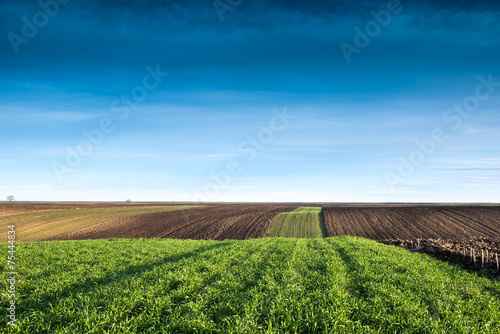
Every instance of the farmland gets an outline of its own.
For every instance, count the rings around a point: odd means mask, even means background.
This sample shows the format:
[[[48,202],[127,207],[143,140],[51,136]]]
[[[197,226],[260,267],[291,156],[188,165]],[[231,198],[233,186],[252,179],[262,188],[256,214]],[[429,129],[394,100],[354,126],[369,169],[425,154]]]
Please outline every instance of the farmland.
[[[118,238],[162,238],[215,240],[256,238],[263,237],[273,218],[280,213],[294,210],[297,206],[283,205],[229,205],[216,205],[191,208],[186,210],[162,212],[119,218],[77,230],[52,238],[58,240],[72,240]]]
[[[306,238],[321,238],[325,236],[325,232],[322,212],[321,211],[321,207],[300,207],[291,212],[287,212],[279,214],[276,216],[266,232],[266,236],[271,237],[283,237]]]
[[[99,220],[76,229],[68,225],[65,233],[61,233],[60,227],[52,227],[58,231],[44,239],[71,240],[117,238],[162,238],[214,240],[259,238],[264,237],[273,219],[283,219],[280,213],[289,213],[304,205],[292,204],[220,204],[193,207],[180,211],[172,211],[166,207],[138,207],[134,209],[147,211]],[[468,239],[473,237],[500,238],[500,206],[390,205],[322,205],[322,212],[324,219],[324,236],[331,237],[346,235],[363,237],[375,240],[439,239],[456,240]],[[29,217],[30,226],[40,223],[40,215],[65,214],[61,211],[45,211],[47,212],[29,213],[0,217],[0,222],[5,224],[9,221],[25,221],[25,217]],[[90,209],[75,211],[82,215]],[[23,240],[43,240],[39,238]]]
[[[496,256],[500,251],[495,245],[500,239],[500,208],[496,206],[434,205],[325,205],[307,209],[300,205],[288,204],[220,204],[194,207],[188,207],[183,210],[177,210],[173,205],[165,209],[161,207],[137,208],[137,210],[158,210],[147,213],[122,216],[109,220],[101,219],[96,223],[77,228],[69,224],[65,225],[66,233],[61,233],[61,229],[46,229],[45,234],[39,233],[31,234],[37,240],[74,240],[120,238],[158,238],[208,240],[245,239],[268,237],[332,237],[345,235],[365,237],[386,243],[403,246],[417,244],[417,239],[424,245],[417,251],[427,253],[437,258],[456,263],[475,270],[487,269],[497,277],[500,273],[496,264]],[[13,222],[24,215],[12,215],[4,218]],[[30,235],[20,234],[21,240],[30,240]],[[466,244],[467,252],[473,251],[474,256],[466,256],[464,248]],[[32,230],[36,229],[34,217],[31,221]],[[81,210],[79,214],[85,212],[99,209]],[[51,212],[46,212],[47,216],[52,216]],[[58,214],[65,215],[61,210]]]
[[[428,254],[438,259],[452,263],[458,264],[470,270],[486,270],[500,278],[500,239],[493,239],[481,237],[474,237],[467,239],[423,239],[406,239],[386,240],[380,241],[386,244],[394,245],[416,252],[420,252]]]
[[[427,205],[417,206],[400,206],[368,206],[364,207],[346,206],[323,206],[327,236],[331,237],[344,235],[359,236],[376,240],[395,239],[437,238],[448,239],[460,239],[478,236],[493,238],[500,238],[500,206],[431,206]]]
[[[162,206],[160,207],[175,205],[179,204],[153,203],[140,203],[106,202],[81,202],[83,203],[75,202],[13,202],[11,203],[0,203],[0,217],[10,215],[22,213],[47,211],[64,210],[72,210],[101,209],[106,208],[143,207]]]
[[[133,205],[97,203],[73,203],[52,205],[44,204],[2,206],[1,226],[16,225],[16,241],[30,241],[17,244],[16,256],[17,278],[16,286],[17,326],[0,331],[15,333],[96,333],[109,332],[132,333],[153,332],[316,333],[365,333],[394,332],[417,333],[500,333],[500,282],[487,273],[485,269],[498,276],[493,254],[500,252],[500,206],[388,205],[323,205],[275,204]],[[3,264],[0,282],[2,298],[0,316],[6,318],[7,265]],[[459,266],[436,260],[420,251],[449,262],[464,264]],[[463,249],[475,250],[474,258],[465,255]],[[485,267],[477,255],[487,253]],[[7,244],[1,243],[1,251],[7,254]],[[463,267],[479,271],[467,272]]]
[[[74,203],[71,204],[2,206],[1,225],[16,224],[16,237],[19,242],[16,255],[18,278],[16,285],[18,326],[3,330],[11,333],[194,332],[273,333],[302,332],[376,333],[381,332],[430,333],[500,333],[500,282],[484,270],[499,276],[494,254],[500,253],[500,206],[404,205],[329,205],[269,204],[141,205]],[[6,317],[6,274],[2,274],[0,289],[2,293],[1,317]],[[7,255],[7,244],[1,243],[1,250]],[[448,262],[442,262],[420,253],[426,253]],[[4,263],[2,273],[9,271]],[[478,271],[469,273],[464,267]]]
[[[55,236],[119,217],[133,216],[153,212],[168,212],[193,208],[193,206],[121,206],[116,207],[100,206],[75,207],[71,205],[69,209],[61,209],[37,211],[31,211],[15,214],[6,215],[0,218],[0,226],[6,226],[12,224],[16,226],[18,241],[36,241],[51,238]]]
[[[500,325],[500,282],[461,269],[426,256],[361,238],[340,237],[323,239],[266,238],[240,241],[204,241],[157,239],[125,239],[35,242],[23,243],[17,253],[23,276],[17,284],[18,325],[0,331],[11,333],[119,333],[170,332],[295,333],[331,332],[346,333],[497,333]],[[6,318],[6,302],[2,291],[0,317]],[[6,283],[2,279],[0,287],[4,292]]]

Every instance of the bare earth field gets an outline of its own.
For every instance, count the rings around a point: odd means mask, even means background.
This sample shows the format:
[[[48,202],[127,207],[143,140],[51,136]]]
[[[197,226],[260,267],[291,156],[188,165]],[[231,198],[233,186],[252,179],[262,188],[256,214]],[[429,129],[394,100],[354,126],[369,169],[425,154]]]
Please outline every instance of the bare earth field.
[[[500,238],[500,206],[380,206],[376,207],[330,206],[323,206],[323,212],[325,221],[327,236],[331,237],[345,235],[358,236],[376,240],[430,238],[439,239],[467,239],[473,237],[479,237]]]
[[[239,240],[264,237],[266,231],[275,216],[282,212],[294,211],[298,206],[288,205],[231,205],[215,205],[178,211],[146,214],[116,219],[81,229],[50,239],[51,240],[72,240],[118,238],[166,238],[189,239],[218,240],[233,239]]]
[[[40,202],[33,203],[25,202],[4,203],[6,202],[0,204],[0,217],[10,215],[24,213],[59,210],[86,209],[108,208],[119,207],[142,207],[178,205],[179,204],[157,203],[126,203],[122,202],[98,203],[89,202],[85,203],[61,202],[60,203]]]

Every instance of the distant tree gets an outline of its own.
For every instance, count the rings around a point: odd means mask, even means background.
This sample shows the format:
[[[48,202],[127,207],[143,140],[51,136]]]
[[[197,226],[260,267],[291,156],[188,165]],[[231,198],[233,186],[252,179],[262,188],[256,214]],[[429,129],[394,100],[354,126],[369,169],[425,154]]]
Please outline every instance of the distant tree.
[[[133,202],[132,201],[131,199],[128,199],[124,202],[129,203]]]
[[[12,195],[10,195],[6,197],[7,201],[11,202],[15,200],[15,197]]]

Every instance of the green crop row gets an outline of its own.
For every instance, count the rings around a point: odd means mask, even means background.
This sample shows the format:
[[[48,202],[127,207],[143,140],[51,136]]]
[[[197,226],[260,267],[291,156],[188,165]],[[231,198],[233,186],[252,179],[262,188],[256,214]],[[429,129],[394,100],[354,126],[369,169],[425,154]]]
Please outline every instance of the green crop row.
[[[322,211],[322,207],[300,207],[291,212],[280,213],[276,216],[266,232],[266,236],[271,237],[311,238],[321,238],[326,236],[325,231]]]

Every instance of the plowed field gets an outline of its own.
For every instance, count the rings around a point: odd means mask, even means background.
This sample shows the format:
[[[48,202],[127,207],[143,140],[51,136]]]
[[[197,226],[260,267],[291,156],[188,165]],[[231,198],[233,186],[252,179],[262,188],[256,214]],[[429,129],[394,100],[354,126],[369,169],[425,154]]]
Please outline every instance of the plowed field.
[[[396,239],[434,238],[451,239],[466,239],[476,236],[494,238],[500,238],[500,207],[496,206],[395,206],[363,207],[335,206],[323,206],[327,237],[346,235],[359,236],[377,240]]]
[[[72,240],[118,238],[169,238],[214,240],[259,238],[264,236],[266,231],[274,217],[281,212],[293,211],[298,206],[282,205],[218,205],[172,212],[165,212],[140,215],[116,219],[84,228],[53,238],[53,240]]]
[[[0,217],[3,216],[32,212],[51,211],[57,210],[86,209],[111,208],[112,207],[142,207],[146,206],[150,207],[155,206],[164,206],[177,205],[179,204],[157,203],[122,203],[124,202],[95,203],[91,202],[83,203],[59,202],[60,203],[40,202],[33,203],[23,202],[15,202],[11,203],[0,203]]]

